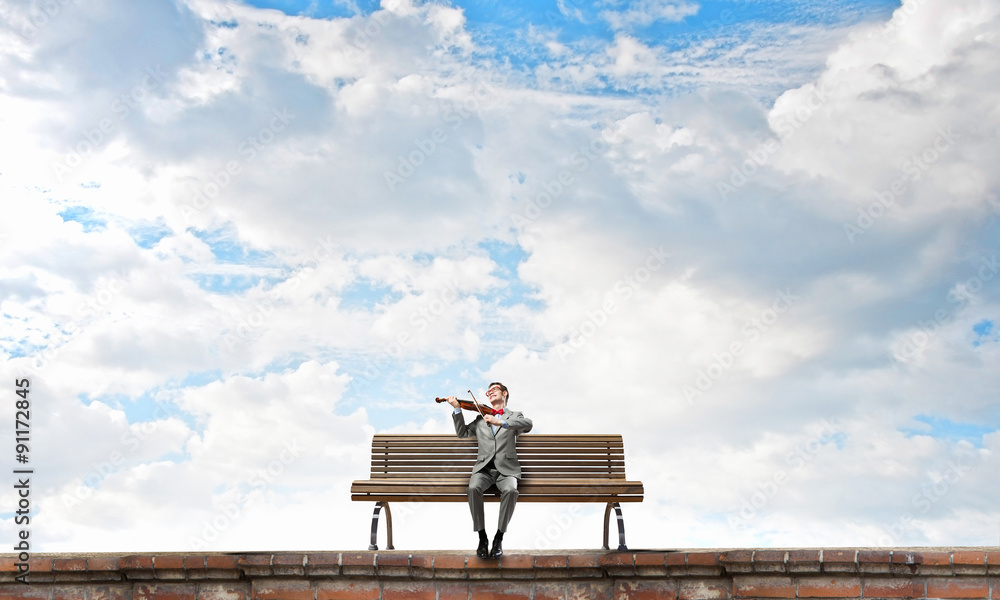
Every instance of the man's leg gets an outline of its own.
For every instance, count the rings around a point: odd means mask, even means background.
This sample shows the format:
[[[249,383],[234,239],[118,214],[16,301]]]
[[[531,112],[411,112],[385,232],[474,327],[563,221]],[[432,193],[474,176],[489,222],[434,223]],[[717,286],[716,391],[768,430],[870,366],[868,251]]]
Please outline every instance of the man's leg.
[[[513,513],[519,494],[517,487],[517,478],[511,476],[501,475],[497,479],[496,483],[501,495],[499,517],[498,532],[505,533]]]
[[[494,469],[486,469],[471,475],[467,491],[470,509],[472,515],[474,531],[479,533],[479,542],[476,553],[479,558],[486,558],[489,554],[488,540],[485,530],[484,504],[483,495],[486,489],[492,485],[499,473]]]
[[[517,479],[514,477],[502,475],[497,478],[496,483],[501,495],[498,530],[493,542],[490,552],[490,556],[497,559],[503,555],[502,544],[503,537],[513,513],[517,498],[519,494],[517,488]]]
[[[493,484],[495,478],[490,476],[489,471],[480,471],[471,475],[467,491],[470,509],[472,517],[474,531],[480,531],[485,529],[484,504],[483,497],[484,491]]]

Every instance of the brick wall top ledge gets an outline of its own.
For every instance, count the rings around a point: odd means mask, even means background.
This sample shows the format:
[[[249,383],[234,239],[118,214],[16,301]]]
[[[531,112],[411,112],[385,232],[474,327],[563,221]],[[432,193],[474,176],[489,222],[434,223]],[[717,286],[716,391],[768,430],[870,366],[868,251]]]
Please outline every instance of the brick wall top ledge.
[[[884,576],[927,576],[1000,575],[1000,547],[979,548],[881,548],[697,549],[613,551],[509,551],[501,560],[482,560],[464,551],[363,551],[341,552],[170,553],[119,554],[113,553],[33,554],[28,564],[32,581],[113,581],[136,580],[163,581],[196,580],[232,581],[248,578],[298,578],[365,577],[421,579],[560,579],[582,577],[676,577],[683,578],[726,577],[742,575],[802,576],[830,574]],[[0,582],[12,582],[18,571],[16,554],[0,554]]]

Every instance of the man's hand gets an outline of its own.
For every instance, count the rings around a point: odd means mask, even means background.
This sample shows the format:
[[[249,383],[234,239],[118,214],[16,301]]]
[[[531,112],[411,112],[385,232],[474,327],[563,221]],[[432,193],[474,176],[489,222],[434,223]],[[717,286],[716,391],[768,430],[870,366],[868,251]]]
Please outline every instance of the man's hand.
[[[488,424],[498,426],[502,426],[502,421],[494,415],[484,415],[484,419]]]
[[[446,398],[446,400],[453,408],[458,409],[460,408],[459,402],[456,396],[450,396]]]

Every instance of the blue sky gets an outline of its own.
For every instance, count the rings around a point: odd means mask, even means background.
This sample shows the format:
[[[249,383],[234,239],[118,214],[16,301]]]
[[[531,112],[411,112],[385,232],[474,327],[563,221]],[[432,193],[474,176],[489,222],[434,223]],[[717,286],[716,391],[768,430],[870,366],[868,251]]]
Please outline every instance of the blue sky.
[[[622,433],[631,477],[645,482],[646,500],[626,509],[632,547],[978,545],[996,540],[998,420],[1000,176],[996,173],[1000,48],[989,35],[1000,19],[997,2],[607,0],[602,2],[174,2],[108,3],[10,6],[0,29],[0,115],[0,184],[10,215],[0,227],[0,350],[7,375],[30,378],[38,412],[32,460],[47,473],[35,536],[39,551],[124,551],[153,538],[161,551],[362,548],[371,507],[349,501],[349,482],[366,476],[373,433],[448,433],[453,425],[436,396],[478,394],[498,379],[541,433]],[[397,547],[465,548],[469,535],[454,506],[397,506]],[[534,533],[571,513],[560,506],[520,506],[510,534],[510,548],[541,549]],[[545,547],[592,548],[601,515],[585,511]],[[912,498],[955,468],[959,477],[928,511]],[[785,484],[751,515],[740,509],[755,490],[781,473]],[[214,539],[205,539],[205,524],[236,507],[241,515]],[[13,514],[0,512],[0,535],[14,535]]]

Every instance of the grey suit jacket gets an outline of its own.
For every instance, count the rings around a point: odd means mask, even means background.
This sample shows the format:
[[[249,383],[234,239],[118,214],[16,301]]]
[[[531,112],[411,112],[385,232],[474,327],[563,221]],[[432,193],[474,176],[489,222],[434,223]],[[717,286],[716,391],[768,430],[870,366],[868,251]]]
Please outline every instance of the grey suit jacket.
[[[478,449],[477,461],[473,468],[473,473],[481,471],[492,459],[500,473],[508,476],[521,477],[521,469],[516,452],[516,439],[519,434],[529,432],[532,427],[532,421],[524,416],[521,412],[505,409],[504,414],[497,417],[508,422],[508,428],[499,427],[495,436],[490,425],[478,414],[470,424],[465,423],[463,413],[453,413],[456,434],[460,437],[477,437]]]

